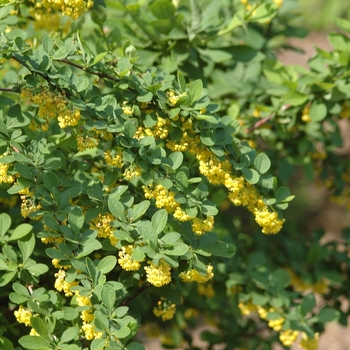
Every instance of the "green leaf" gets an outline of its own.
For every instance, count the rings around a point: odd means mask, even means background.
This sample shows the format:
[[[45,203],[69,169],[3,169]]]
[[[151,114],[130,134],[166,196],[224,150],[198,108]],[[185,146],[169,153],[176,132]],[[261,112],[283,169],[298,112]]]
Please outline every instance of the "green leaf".
[[[41,263],[36,263],[36,264],[31,266],[27,268],[26,268],[29,272],[30,274],[34,276],[38,276],[43,274],[47,272],[49,269],[50,268],[46,265]]]
[[[252,299],[252,303],[255,305],[262,305],[260,306],[266,305],[270,298],[269,296],[265,294],[261,294],[254,292],[252,292],[251,295]]]
[[[259,177],[260,178],[258,173],[256,170],[248,168],[243,168],[241,171],[242,174],[247,181],[251,184],[255,184],[259,181]]]
[[[1,259],[0,260],[0,271],[3,270],[8,270],[9,268],[5,261]]]
[[[303,297],[303,299],[301,305],[301,313],[303,317],[304,317],[313,310],[316,305],[316,301],[315,297],[313,293],[310,293]]]
[[[113,332],[113,335],[118,338],[122,339],[127,337],[131,332],[130,328],[126,327],[121,327],[120,329]]]
[[[125,213],[125,209],[123,205],[120,201],[116,199],[114,195],[110,195],[108,198],[108,207],[110,211],[114,216],[114,217],[119,219],[123,221],[126,221]]]
[[[17,275],[17,271],[10,271],[12,272],[8,272],[0,276],[0,287],[2,287],[6,285],[11,282],[16,275]]]
[[[102,60],[108,53],[109,52],[102,52],[100,53],[95,57],[93,61],[89,66],[89,67],[93,66]]]
[[[206,249],[205,250],[209,251],[212,255],[224,257],[228,258],[232,257],[235,253],[236,251],[236,247],[232,244],[224,242],[217,242],[212,246]]]
[[[187,85],[186,86],[186,81],[183,75],[180,71],[180,69],[177,73],[177,79],[180,89],[180,90],[182,93],[186,91]]]
[[[103,274],[105,274],[113,270],[117,263],[117,259],[115,256],[111,255],[105,257],[98,263],[97,268],[97,270],[101,272]]]
[[[330,322],[334,322],[338,320],[340,316],[340,312],[337,310],[327,307],[326,307],[320,310],[320,312],[316,316],[319,322],[324,323]]]
[[[17,282],[13,283],[12,287],[15,292],[20,295],[25,296],[29,298],[31,297],[29,292],[28,289],[21,284]]]
[[[61,310],[63,313],[63,319],[69,321],[76,319],[79,315],[78,311],[71,307],[69,307],[65,306],[61,308]]]
[[[169,158],[171,161],[171,168],[174,170],[178,169],[182,164],[183,160],[183,153],[181,152],[174,152],[170,154]]]
[[[189,249],[188,245],[187,245],[183,243],[176,243],[170,247],[163,250],[162,251],[163,254],[174,256],[181,256],[185,254]]]
[[[94,251],[102,248],[102,245],[98,240],[94,239],[90,239],[86,241],[85,241],[82,249],[76,257],[78,259],[79,259],[90,254]]]
[[[26,236],[29,238],[24,239],[25,237],[20,240],[18,240],[18,246],[22,254],[23,262],[24,264],[26,261],[31,255],[34,249],[35,245],[35,238],[33,234],[29,235],[31,236]]]
[[[285,94],[284,94],[282,98],[284,103],[286,104],[290,104],[292,106],[299,106],[303,104],[308,100],[308,96],[303,94],[296,91],[291,91]]]
[[[18,340],[18,341],[20,345],[27,349],[46,349],[50,350],[50,345],[48,341],[38,336],[33,336],[27,335],[22,337]]]
[[[126,350],[145,350],[145,348],[142,344],[134,342],[130,343],[126,348]]]
[[[15,170],[23,177],[29,180],[34,181],[33,176],[30,169],[26,164],[18,163],[15,166]]]
[[[328,112],[327,109],[326,105],[322,103],[320,103],[314,102],[316,103],[313,103],[310,109],[309,114],[312,121],[318,122],[324,120],[326,117]]]
[[[192,104],[198,100],[201,96],[203,89],[203,84],[201,80],[197,79],[190,84],[188,88],[188,93],[190,97],[191,101],[191,105]]]
[[[277,203],[281,202],[285,200],[290,197],[290,190],[289,188],[285,186],[281,186],[277,191],[275,195]]]
[[[140,218],[141,216],[145,214],[148,209],[150,205],[150,201],[146,200],[143,201],[133,207],[133,221]]]
[[[154,16],[160,19],[171,19],[174,17],[176,10],[175,6],[170,2],[167,0],[156,0],[149,6],[149,10],[151,11]]]
[[[160,239],[166,244],[172,244],[176,242],[181,238],[181,234],[177,232],[171,232],[166,234]]]
[[[346,19],[340,18],[335,18],[334,21],[337,27],[349,33],[350,33],[350,21]]]
[[[12,343],[8,338],[1,336],[0,339],[0,349],[9,350],[14,350],[14,347]]]
[[[31,325],[40,336],[40,337],[49,342],[50,342],[50,338],[48,329],[46,324],[43,320],[38,317],[31,317],[30,320]]]
[[[79,207],[74,207],[71,211],[68,216],[68,221],[70,226],[74,233],[78,234],[82,228],[84,223],[84,215],[81,208]]]
[[[160,234],[164,229],[166,226],[168,219],[168,214],[166,210],[164,209],[160,209],[162,210],[158,210],[152,217],[151,221],[153,229],[155,230],[156,234]]]
[[[57,188],[59,184],[57,176],[52,172],[45,172],[44,175],[44,183],[47,189],[51,192],[52,192],[52,188],[55,187]]]
[[[13,230],[9,239],[7,240],[10,241],[18,240],[22,238],[23,238],[31,232],[33,228],[33,226],[29,224],[25,223],[18,225],[14,230]]]
[[[8,214],[4,213],[1,213],[0,216],[0,236],[2,240],[4,236],[11,226],[11,218]]]
[[[102,289],[101,294],[101,298],[102,302],[110,312],[114,310],[114,306],[116,301],[116,294],[114,289],[111,285],[107,284],[105,284]]]
[[[100,350],[105,349],[106,341],[105,339],[101,338],[96,338],[98,339],[94,339],[91,344],[91,350]],[[120,349],[122,348],[118,348],[118,350]],[[81,349],[80,347],[79,349]]]
[[[271,162],[268,156],[264,153],[260,153],[255,159],[254,161],[254,165],[258,172],[259,172],[262,174],[266,173],[270,168],[271,164]]]

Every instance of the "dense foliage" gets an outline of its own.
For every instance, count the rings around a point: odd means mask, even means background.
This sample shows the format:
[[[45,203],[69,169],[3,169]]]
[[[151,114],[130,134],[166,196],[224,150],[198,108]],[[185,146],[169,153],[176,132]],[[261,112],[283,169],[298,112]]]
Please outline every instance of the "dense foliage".
[[[344,242],[319,243],[324,231],[305,232],[303,226],[307,219],[299,212],[295,222],[283,219],[283,214],[294,197],[288,188],[291,177],[296,173],[322,185],[340,202],[346,203],[349,191],[350,161],[336,150],[343,144],[338,120],[350,118],[349,37],[338,32],[328,36],[335,50],[328,52],[318,49],[317,55],[309,61],[309,69],[283,65],[275,59],[276,50],[286,47],[285,38],[292,36],[304,37],[306,31],[296,26],[296,1],[266,0],[172,0],[115,1],[55,0],[1,0],[0,5],[0,80],[0,299],[0,343],[5,349],[106,350],[118,349],[141,350],[144,337],[158,336],[164,347],[194,349],[191,328],[202,322],[212,325],[213,330],[201,333],[208,349],[219,343],[227,349],[270,349],[276,341],[288,349],[295,341],[304,350],[317,349],[319,336],[327,322],[338,321],[345,325],[349,311],[341,306],[349,291],[348,230],[344,229]],[[350,22],[340,18],[335,22],[344,31],[350,33]]]

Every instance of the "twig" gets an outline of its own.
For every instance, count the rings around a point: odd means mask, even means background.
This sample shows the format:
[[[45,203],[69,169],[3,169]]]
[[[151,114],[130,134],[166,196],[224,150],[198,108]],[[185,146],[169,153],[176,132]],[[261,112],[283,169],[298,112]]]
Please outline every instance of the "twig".
[[[263,118],[258,121],[252,126],[244,131],[247,133],[249,133],[256,129],[265,124],[271,119],[274,117],[274,114],[272,114],[268,116]]]
[[[137,297],[144,291],[151,286],[148,283],[143,286],[132,296],[123,301],[123,304],[122,302],[121,306],[125,306],[126,305],[136,298]]]

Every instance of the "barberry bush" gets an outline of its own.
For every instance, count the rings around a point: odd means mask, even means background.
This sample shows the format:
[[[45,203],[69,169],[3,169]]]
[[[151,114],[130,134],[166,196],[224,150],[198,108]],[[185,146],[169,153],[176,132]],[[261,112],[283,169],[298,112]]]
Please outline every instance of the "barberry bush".
[[[195,349],[191,330],[201,322],[212,327],[200,334],[208,350],[218,344],[226,349],[270,349],[277,343],[287,349],[295,342],[304,350],[315,350],[327,322],[337,321],[345,325],[350,311],[342,304],[348,299],[349,281],[348,245],[350,241],[350,231],[344,228],[342,242],[319,243],[325,231],[306,232],[307,208],[301,207],[294,219],[288,219],[288,207],[294,196],[289,189],[291,182],[304,177],[327,188],[330,196],[347,206],[350,176],[350,161],[336,150],[342,145],[339,121],[350,117],[348,60],[350,53],[349,37],[338,32],[328,35],[334,51],[317,50],[307,69],[296,66],[285,66],[276,59],[277,49],[288,48],[285,39],[291,36],[303,37],[307,32],[298,26],[297,2],[292,0],[142,0],[88,0],[1,0],[0,5],[0,107],[0,326],[0,347],[6,349],[105,350],[142,350],[145,339],[156,336],[166,348]],[[340,18],[335,22],[343,32],[350,33],[350,22]]]

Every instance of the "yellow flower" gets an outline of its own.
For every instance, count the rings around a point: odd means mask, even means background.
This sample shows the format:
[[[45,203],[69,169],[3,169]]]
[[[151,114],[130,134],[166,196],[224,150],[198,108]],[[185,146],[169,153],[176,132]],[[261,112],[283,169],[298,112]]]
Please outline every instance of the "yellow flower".
[[[22,323],[26,325],[27,326],[31,326],[30,319],[33,315],[32,312],[27,309],[24,308],[23,305],[20,305],[18,310],[14,311],[14,315],[19,323]]]
[[[129,245],[127,246],[123,246],[121,250],[120,250],[118,254],[119,256],[118,262],[123,269],[129,271],[134,271],[139,269],[141,265],[139,261],[134,260],[131,255],[134,249],[134,245]]]
[[[242,314],[247,316],[251,314],[253,312],[257,311],[257,306],[253,304],[249,301],[245,303],[241,302],[238,304],[238,308],[239,308]]]
[[[278,233],[281,229],[285,220],[284,219],[280,219],[278,218],[278,214],[275,212],[271,212],[266,208],[262,209],[264,210],[260,210],[256,209],[254,212],[256,222],[262,227],[262,232],[266,234],[274,234]]]
[[[81,328],[82,328],[83,332],[84,330],[85,337],[87,340],[91,340],[101,338],[103,334],[102,332],[97,332],[95,328],[92,324],[88,323],[84,323]]]
[[[188,270],[185,274],[185,272],[180,273],[179,277],[181,278],[183,282],[193,282],[204,283],[208,281],[213,278],[214,274],[213,273],[213,267],[212,265],[208,265],[206,269],[207,273],[204,275],[201,274],[195,269]]]
[[[197,284],[197,290],[199,294],[208,297],[206,298],[211,298],[215,296],[215,292],[213,288],[212,284],[204,284],[201,283]]]
[[[169,320],[172,319],[176,311],[176,305],[167,301],[165,298],[161,298],[161,299],[158,303],[157,307],[155,307],[153,308],[153,312],[156,317],[161,317],[163,321]]]
[[[153,263],[149,261],[150,266],[148,266],[144,267],[145,271],[146,271],[147,281],[151,284],[157,287],[160,287],[170,283],[171,281],[171,269],[168,263],[167,264],[164,260],[160,260],[158,264],[159,265],[154,265]]]
[[[201,235],[212,230],[214,225],[214,217],[212,216],[207,216],[207,218],[205,219],[201,219],[197,217],[196,216],[193,220],[192,227],[193,232],[198,235]]]
[[[98,232],[97,237],[102,238],[108,238],[113,235],[114,228],[109,224],[114,220],[114,217],[110,214],[106,213],[105,215],[99,214],[97,218],[93,220],[90,224],[90,229],[99,231]]]
[[[299,347],[304,350],[317,350],[319,345],[319,333],[315,333],[313,338],[309,338],[306,333],[302,332],[302,339],[300,343],[299,342]]]
[[[67,297],[73,295],[73,291],[70,289],[74,286],[77,286],[79,283],[77,281],[69,282],[65,281],[66,272],[63,270],[59,270],[55,275],[56,280],[54,286],[59,292],[63,291]]]
[[[279,336],[280,340],[284,346],[291,346],[296,340],[298,336],[299,332],[300,331],[288,329],[290,330],[282,331],[281,331]]]

